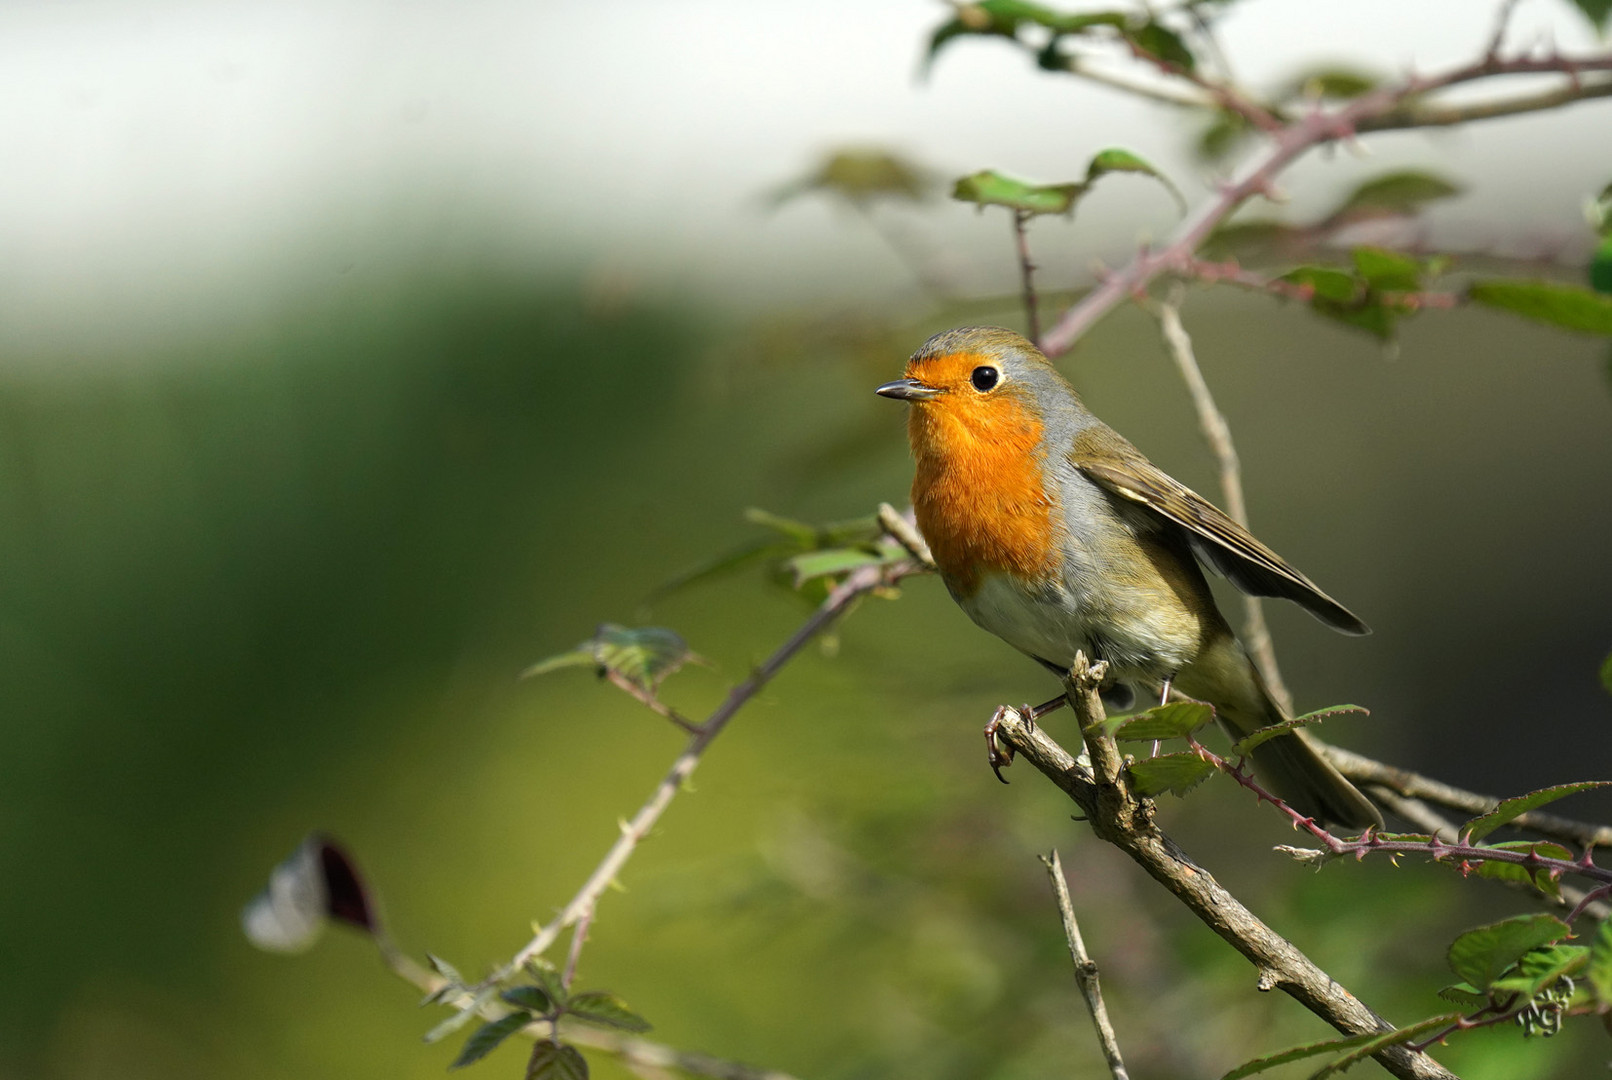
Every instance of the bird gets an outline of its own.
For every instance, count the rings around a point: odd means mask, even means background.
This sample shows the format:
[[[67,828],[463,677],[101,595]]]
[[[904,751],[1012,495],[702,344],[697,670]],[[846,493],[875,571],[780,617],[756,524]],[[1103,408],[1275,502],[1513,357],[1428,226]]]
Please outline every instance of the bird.
[[[1044,354],[1022,335],[1002,327],[964,326],[932,336],[910,356],[902,378],[875,388],[878,395],[909,403],[908,434],[915,465],[911,495],[917,524],[949,593],[973,622],[1061,676],[1069,671],[1078,653],[1107,664],[1108,680],[1168,697],[1170,691],[1211,704],[1221,725],[1235,739],[1289,718],[1215,604],[1203,567],[1216,571],[1246,594],[1291,599],[1330,628],[1351,636],[1371,633],[1365,623],[1218,508],[1159,469],[1122,436],[1094,416]],[[1383,825],[1379,809],[1319,754],[1304,731],[1294,730],[1264,742],[1250,753],[1255,774],[1266,787],[1299,813],[1334,825],[1358,828]]]

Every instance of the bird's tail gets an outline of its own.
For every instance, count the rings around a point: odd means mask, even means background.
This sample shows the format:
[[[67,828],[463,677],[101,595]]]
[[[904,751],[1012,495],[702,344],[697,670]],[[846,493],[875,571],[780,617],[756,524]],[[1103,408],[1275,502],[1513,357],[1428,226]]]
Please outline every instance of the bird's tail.
[[[1264,786],[1298,812],[1324,822],[1355,829],[1384,825],[1380,810],[1319,754],[1301,729],[1265,741],[1251,752],[1255,773]],[[1223,727],[1235,740],[1288,718],[1239,644],[1228,635],[1218,657],[1210,659],[1213,687],[1181,686],[1183,692],[1212,702]]]

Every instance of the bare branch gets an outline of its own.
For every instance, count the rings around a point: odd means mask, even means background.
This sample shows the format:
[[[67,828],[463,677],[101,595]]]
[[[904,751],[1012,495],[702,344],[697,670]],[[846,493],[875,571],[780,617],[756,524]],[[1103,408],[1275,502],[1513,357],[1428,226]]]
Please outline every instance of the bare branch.
[[[1190,911],[1255,965],[1261,989],[1281,989],[1339,1031],[1349,1035],[1393,1030],[1386,1022],[1247,909],[1154,824],[1152,803],[1135,795],[1124,776],[1113,738],[1104,732],[1102,705],[1084,657],[1078,655],[1070,684],[1070,699],[1084,732],[1093,766],[1087,769],[1039,728],[1031,727],[1017,711],[1008,709],[1000,724],[1001,736],[1080,806],[1099,837],[1117,846],[1181,901]],[[1453,1075],[1428,1056],[1396,1045],[1374,1055],[1392,1074],[1405,1080],[1451,1080]]]
[[[1027,238],[1026,224],[1031,215],[1025,211],[1015,209],[1012,214],[1021,278],[1021,289],[1027,324],[1027,337],[1033,342],[1039,342],[1040,336],[1038,306],[1033,277],[1036,268],[1032,260]]]
[[[933,555],[926,541],[918,531],[910,508],[905,513],[898,511],[888,503],[879,503],[877,518],[885,532],[899,543],[924,569],[932,571],[936,569]]]
[[[1090,1010],[1102,1050],[1113,1080],[1130,1080],[1121,1056],[1116,1034],[1109,1019],[1100,987],[1098,967],[1087,952],[1073,908],[1059,854],[1055,848],[1049,857],[1040,857],[1049,873],[1075,969],[1076,980]]]
[[[1196,360],[1191,340],[1180,319],[1179,306],[1184,292],[1178,284],[1167,299],[1158,303],[1155,308],[1164,339],[1193,400],[1204,436],[1218,464],[1227,513],[1246,529],[1249,523],[1241,476],[1240,462],[1227,421],[1218,408]],[[1244,643],[1273,697],[1288,716],[1293,715],[1293,698],[1281,675],[1260,598],[1248,593],[1244,596],[1245,614]]]

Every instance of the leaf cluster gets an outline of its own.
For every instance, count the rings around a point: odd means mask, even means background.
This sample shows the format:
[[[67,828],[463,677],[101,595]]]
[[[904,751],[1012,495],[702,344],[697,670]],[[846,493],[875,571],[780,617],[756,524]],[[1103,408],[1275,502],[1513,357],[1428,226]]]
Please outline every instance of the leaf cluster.
[[[538,1036],[525,1072],[526,1080],[586,1080],[590,1071],[580,1051],[557,1036],[563,1018],[633,1033],[647,1032],[652,1026],[613,994],[605,991],[572,992],[554,967],[540,960],[527,961],[523,972],[532,980],[505,987],[471,988],[450,964],[431,956],[432,965],[444,981],[422,1004],[460,1003],[460,1010],[426,1034],[426,1042],[435,1042],[461,1029],[486,1009],[502,1007],[507,1012],[478,1026],[467,1038],[450,1068],[461,1068],[481,1060],[514,1034],[532,1027]]]

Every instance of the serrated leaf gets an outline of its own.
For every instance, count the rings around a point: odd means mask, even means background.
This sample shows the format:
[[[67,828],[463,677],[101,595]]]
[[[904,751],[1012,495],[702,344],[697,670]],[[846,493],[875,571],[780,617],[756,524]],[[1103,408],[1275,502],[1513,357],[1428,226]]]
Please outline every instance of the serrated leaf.
[[[983,206],[996,205],[1033,215],[1070,214],[1077,200],[1087,192],[1089,186],[1082,182],[1045,185],[1032,184],[992,170],[984,170],[956,180],[952,195],[954,199]]]
[[[1456,184],[1433,174],[1412,170],[1384,174],[1365,182],[1354,189],[1326,219],[1333,227],[1351,220],[1384,215],[1408,215],[1418,213],[1426,204],[1458,195],[1462,189]]]
[[[1214,712],[1210,706],[1196,702],[1173,702],[1153,708],[1129,718],[1120,723],[1114,733],[1115,738],[1122,741],[1148,741],[1160,739],[1181,738],[1214,721]]]
[[[520,985],[503,990],[500,996],[505,1002],[522,1009],[541,1015],[549,1013],[553,1007],[550,997],[541,987],[533,985]]]
[[[1140,26],[1126,30],[1126,36],[1138,49],[1165,64],[1190,72],[1196,69],[1196,59],[1181,36],[1156,20],[1150,20]]]
[[[1586,946],[1564,945],[1552,945],[1531,950],[1522,956],[1515,967],[1491,985],[1491,990],[1503,994],[1516,994],[1529,1001],[1564,976],[1577,976],[1588,963],[1590,950]]]
[[[1299,728],[1320,722],[1333,716],[1354,713],[1369,716],[1369,710],[1357,705],[1345,704],[1314,711],[1256,730],[1237,742],[1232,748],[1235,754],[1245,756],[1257,747],[1274,738]]]
[[[1410,1041],[1419,1035],[1455,1022],[1462,1016],[1458,1013],[1451,1013],[1427,1018],[1417,1023],[1385,1033],[1360,1043],[1339,1058],[1312,1074],[1309,1080],[1320,1080],[1344,1071],[1356,1063],[1386,1047]]]
[[[583,663],[613,672],[652,692],[669,676],[687,664],[703,662],[676,632],[664,627],[628,627],[607,623],[600,625],[594,638],[571,651],[539,661],[522,672],[523,679]]]
[[[1472,282],[1466,295],[1474,302],[1536,321],[1586,333],[1612,335],[1612,296],[1580,287],[1555,282],[1488,279]]]
[[[444,959],[428,952],[426,956],[429,964],[434,971],[452,984],[460,986],[466,985],[462,976],[456,968]]]
[[[1378,290],[1412,292],[1422,289],[1422,280],[1426,267],[1422,261],[1414,257],[1380,248],[1368,247],[1359,247],[1352,250],[1351,257],[1357,272],[1372,288]]]
[[[576,994],[567,1005],[567,1012],[578,1019],[638,1033],[650,1030],[652,1025],[612,994],[600,991]]]
[[[1602,922],[1591,945],[1586,971],[1586,976],[1601,1006],[1612,1005],[1612,918]]]
[[[1160,182],[1169,192],[1182,211],[1186,211],[1186,202],[1180,191],[1168,177],[1140,156],[1121,148],[1109,148],[1099,152],[1089,162],[1086,181],[1088,187],[1103,175],[1119,172],[1146,175]]]
[[[1560,898],[1560,884],[1556,877],[1544,868],[1532,868],[1514,863],[1485,860],[1470,869],[1479,876],[1498,880],[1518,882],[1530,885],[1546,895],[1555,898]],[[1573,854],[1559,844],[1540,841],[1510,841],[1486,846],[1499,850],[1526,852],[1530,851],[1542,857],[1570,860]]]
[[[1554,915],[1536,914],[1515,917],[1462,933],[1452,942],[1447,955],[1449,965],[1456,975],[1479,990],[1485,990],[1509,968],[1531,949],[1557,941],[1569,933],[1568,925]]]
[[[785,555],[798,549],[795,544],[781,542],[771,537],[762,537],[723,553],[708,561],[698,564],[660,585],[651,593],[646,602],[652,603],[691,586]],[[586,662],[592,662],[591,652],[587,652]]]
[[[569,998],[569,994],[557,969],[539,957],[525,961],[524,969],[555,1005],[564,1006]]]
[[[1488,813],[1467,822],[1461,829],[1474,841],[1481,839],[1522,814],[1570,795],[1584,791],[1612,786],[1612,781],[1586,781],[1553,786],[1504,800]]]
[[[517,1011],[497,1020],[485,1023],[470,1035],[458,1055],[450,1065],[449,1069],[458,1069],[479,1061],[490,1053],[509,1037],[531,1023],[532,1017],[524,1012]]]
[[[582,1055],[574,1047],[545,1040],[537,1043],[529,1060],[526,1075],[527,1080],[587,1080],[589,1074],[586,1062]]]
[[[1487,995],[1481,993],[1465,982],[1460,982],[1443,988],[1438,991],[1438,996],[1442,999],[1467,1009],[1475,1009],[1485,1007],[1490,1003]]]
[[[1192,752],[1163,755],[1134,762],[1128,767],[1137,793],[1150,796],[1167,791],[1177,795],[1185,795],[1214,771],[1214,766]]]
[[[1368,1033],[1351,1037],[1295,1046],[1273,1054],[1248,1061],[1224,1075],[1220,1080],[1239,1080],[1279,1066],[1321,1054],[1347,1049],[1378,1037],[1377,1033]]]
[[[423,1037],[423,1041],[429,1044],[434,1043],[456,1032],[477,1018],[480,1010],[497,996],[497,987],[490,987],[479,992],[462,1008],[430,1029]]]

